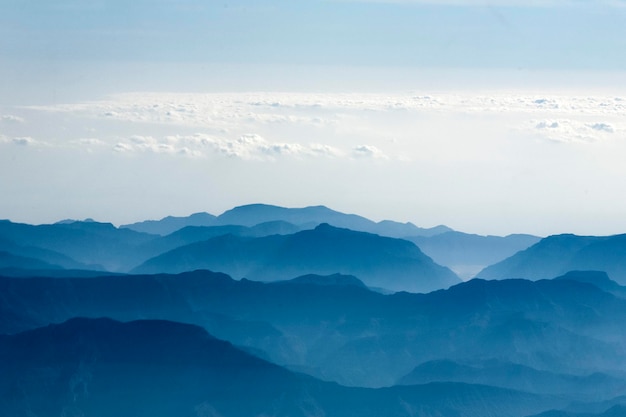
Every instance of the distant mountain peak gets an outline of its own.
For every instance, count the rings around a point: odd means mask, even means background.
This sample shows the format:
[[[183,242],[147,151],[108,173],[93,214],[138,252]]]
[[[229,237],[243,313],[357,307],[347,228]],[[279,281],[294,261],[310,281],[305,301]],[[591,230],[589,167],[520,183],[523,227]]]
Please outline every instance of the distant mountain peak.
[[[572,280],[584,283],[592,284],[601,289],[610,290],[617,288],[620,284],[610,279],[609,275],[604,271],[593,271],[595,270],[587,271],[573,270],[553,279],[558,280]]]
[[[291,208],[262,203],[252,203],[254,204],[239,205],[225,211],[217,217],[204,212],[196,213],[186,217],[167,216],[159,220],[148,220],[131,224],[121,225],[120,228],[128,228],[136,231],[164,236],[170,234],[187,226],[222,226],[233,225],[249,227],[253,227],[262,223],[280,221],[289,223],[301,229],[313,228],[322,223],[327,223],[334,226],[392,237],[403,238],[409,236],[432,236],[453,230],[445,226],[438,226],[431,228],[421,228],[410,222],[403,223],[390,220],[375,222],[365,217],[354,214],[349,214],[340,212],[323,205],[315,205],[296,208]]]
[[[623,259],[626,254],[626,235],[600,236],[582,236],[571,234],[561,234],[547,237],[526,249],[496,264],[491,265],[477,275],[484,278],[500,278],[521,277],[529,279],[548,279],[565,274],[569,271],[605,271],[613,279],[622,284],[626,283],[626,264]]]
[[[58,221],[55,223],[53,224],[64,225],[62,224],[82,223],[98,223],[92,218],[85,218],[84,220],[70,219],[66,219]]]
[[[285,281],[280,281],[277,283],[310,284],[328,286],[354,286],[363,288],[367,288],[365,284],[358,278],[352,275],[336,273],[337,274],[327,275],[310,274],[301,276]]]
[[[148,220],[131,224],[121,225],[120,228],[126,228],[140,232],[148,233],[158,235],[167,235],[188,226],[214,226],[216,217],[206,212],[197,212],[185,217],[168,216],[158,220]]]
[[[318,231],[322,231],[341,230],[348,230],[348,229],[336,227],[331,225],[328,223],[321,223],[315,227],[314,230]]]

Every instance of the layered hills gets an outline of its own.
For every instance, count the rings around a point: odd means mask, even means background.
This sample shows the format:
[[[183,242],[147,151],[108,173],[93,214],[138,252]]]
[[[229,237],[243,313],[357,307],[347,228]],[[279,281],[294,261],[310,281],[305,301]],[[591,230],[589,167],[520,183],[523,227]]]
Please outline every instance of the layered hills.
[[[108,223],[100,223],[90,219],[83,221],[67,220],[50,225],[31,225],[0,221],[0,252],[3,252],[0,268],[5,274],[29,275],[22,270],[37,269],[39,274],[58,275],[57,270],[126,272],[155,270],[148,266],[172,255],[162,256],[160,260],[152,259],[188,245],[222,237],[224,242],[231,240],[241,241],[278,235],[291,235],[314,230],[323,223],[339,229],[347,229],[389,238],[403,238],[416,244],[422,252],[440,265],[450,268],[464,279],[469,279],[480,269],[491,263],[500,261],[535,242],[538,238],[526,235],[513,235],[504,237],[471,235],[453,231],[443,225],[428,229],[420,228],[410,223],[400,223],[387,220],[376,223],[359,215],[341,213],[322,206],[299,208],[289,208],[260,204],[254,204],[232,208],[217,217],[203,212],[184,217],[169,216],[160,220],[152,220],[116,227]],[[351,266],[343,265],[335,270],[326,269],[324,265],[315,265],[315,269],[283,271],[274,278],[266,277],[271,271],[256,271],[255,265],[244,265],[222,269],[223,263],[215,262],[210,257],[204,260],[196,259],[190,263],[189,268],[204,267],[223,271],[238,277],[246,275],[256,279],[280,279],[305,273],[355,273]],[[453,282],[446,278],[439,287],[436,283],[440,270],[429,278],[433,283],[420,286],[386,285],[386,281],[366,284],[417,292],[444,287]],[[386,271],[413,267],[393,265],[377,265],[378,269]],[[182,272],[179,264],[166,267],[168,272]],[[252,252],[246,263],[254,264],[256,254]],[[288,261],[271,259],[287,268]],[[328,245],[320,239],[319,244]],[[235,238],[224,238],[232,234]],[[395,255],[388,258],[398,259]]]
[[[485,267],[501,261],[538,242],[541,238],[530,235],[519,234],[504,236],[484,236],[454,231],[450,231],[430,236],[410,236],[405,239],[412,241],[425,253],[438,263],[449,267],[462,278],[467,279],[472,278]]]
[[[154,236],[125,229],[119,229],[109,223],[83,222],[62,223],[50,225],[31,225],[11,222],[4,220],[0,222],[0,243],[6,247],[8,252],[17,251],[24,256],[38,258],[43,255],[46,262],[54,264],[60,267],[80,269],[95,269],[115,271],[122,271],[134,265],[136,257],[133,249],[154,239]]]
[[[440,264],[448,267],[464,278],[470,278],[483,268],[496,262],[500,261],[537,242],[540,238],[531,235],[483,236],[454,231],[446,226],[438,226],[430,228],[420,228],[411,223],[402,223],[386,220],[377,223],[358,215],[341,213],[322,206],[315,206],[300,208],[288,208],[263,204],[252,204],[233,208],[218,216],[213,216],[206,213],[197,213],[188,217],[167,217],[158,221],[147,221],[120,226],[138,231],[164,235],[174,232],[173,228],[174,224],[179,230],[186,226],[204,226],[205,228],[236,225],[247,227],[254,227],[262,223],[284,222],[290,225],[291,230],[279,234],[294,233],[301,230],[311,229],[323,223],[337,227],[377,234],[383,236],[407,239],[417,244],[423,252]]]
[[[526,249],[500,262],[483,269],[477,276],[488,279],[497,279],[517,277],[531,279],[538,279],[554,277],[575,270],[594,270],[606,272],[611,278],[622,284],[626,284],[626,235],[619,235],[599,237],[593,236],[580,236],[568,234],[547,237]]]
[[[125,321],[143,318],[165,319],[201,325],[215,335],[279,364],[323,378],[350,385],[380,387],[394,384],[417,366],[431,361],[448,360],[475,366],[491,360],[524,366],[541,372],[530,375],[539,388],[547,373],[558,374],[565,380],[572,375],[584,376],[599,373],[606,375],[605,393],[615,393],[614,377],[620,379],[625,357],[622,347],[626,342],[621,330],[626,319],[626,300],[586,283],[570,280],[546,280],[534,282],[523,280],[488,281],[475,280],[428,294],[401,293],[385,295],[369,290],[350,277],[306,277],[290,281],[264,283],[247,280],[236,281],[223,274],[199,271],[177,275],[119,276],[91,278],[0,278],[0,333],[13,333],[76,317],[108,317]],[[501,387],[500,379],[480,382]]]
[[[307,230],[290,235],[276,235],[254,239],[239,237],[231,234],[184,246],[151,259],[133,270],[134,273],[151,273],[162,272],[175,273],[199,269],[208,269],[225,272],[236,278],[247,278],[265,281],[282,280],[309,273],[325,275],[336,273],[355,275],[368,285],[396,291],[404,290],[416,292],[426,292],[441,288],[446,288],[461,281],[452,271],[436,264],[409,241],[383,237],[372,234],[337,228],[323,223],[312,230]]]
[[[620,415],[626,406],[626,290],[625,235],[603,237],[562,235],[540,239],[530,235],[482,236],[465,234],[442,227],[422,229],[408,223],[380,222],[318,206],[293,209],[264,205],[235,207],[219,216],[202,213],[118,227],[89,220],[35,226],[0,220],[0,416],[264,416],[423,416],[427,417],[494,416],[516,417],[545,416],[606,417]],[[449,266],[467,279],[478,268],[490,263],[475,279],[462,283]]]
[[[186,217],[168,217],[158,221],[149,221],[118,228],[108,223],[99,223],[90,219],[85,221],[68,220],[49,225],[32,225],[0,221],[0,272],[16,276],[41,275],[59,276],[58,270],[72,270],[74,275],[94,276],[80,271],[107,271],[119,273],[180,272],[203,268],[225,272],[237,278],[246,277],[259,280],[280,280],[306,274],[327,274],[340,273],[356,275],[368,285],[388,290],[425,291],[447,287],[460,281],[451,270],[435,263],[412,243],[388,236],[409,233],[438,233],[433,229],[429,232],[413,225],[387,221],[376,223],[360,216],[337,212],[322,206],[294,209],[259,204],[237,207],[218,216],[199,213]],[[324,220],[360,229],[380,231],[382,235],[342,228],[319,222]],[[449,229],[440,227],[435,230],[444,231]]]
[[[430,236],[452,230],[445,226],[438,226],[431,228],[420,228],[411,223],[402,223],[386,220],[377,223],[359,215],[342,213],[323,206],[313,206],[301,208],[289,208],[264,204],[251,204],[233,208],[216,217],[205,213],[197,213],[187,218],[167,217],[158,221],[146,221],[132,224],[122,225],[121,227],[138,231],[164,235],[175,231],[172,226],[176,225],[179,229],[185,226],[209,226],[240,225],[250,227],[263,223],[278,221],[288,222],[303,229],[310,229],[320,224],[325,223],[338,227],[378,234],[391,237],[400,237],[420,235],[425,236]]]
[[[331,415],[336,416],[402,416],[516,417],[561,404],[562,400],[498,388],[476,385],[441,383],[381,389],[348,388],[296,374],[245,353],[228,343],[216,339],[198,327],[173,322],[147,320],[122,323],[108,319],[73,319],[66,322],[0,338],[0,365],[4,371],[0,382],[0,413],[16,417],[31,416],[87,415],[96,417],[229,416],[238,417],[268,415],[291,416]]]

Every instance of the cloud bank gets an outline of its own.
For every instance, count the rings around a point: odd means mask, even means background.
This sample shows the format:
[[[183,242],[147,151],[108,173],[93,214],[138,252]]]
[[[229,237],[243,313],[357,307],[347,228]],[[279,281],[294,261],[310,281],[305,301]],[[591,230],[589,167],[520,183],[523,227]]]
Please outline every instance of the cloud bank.
[[[619,137],[626,129],[626,99],[618,96],[543,94],[516,92],[466,93],[460,94],[370,94],[230,93],[202,94],[135,93],[115,95],[106,100],[51,106],[37,106],[28,108],[48,113],[62,113],[98,123],[131,123],[137,126],[136,134],[125,137],[100,137],[94,140],[75,138],[73,142],[99,149],[107,142],[114,151],[121,153],[139,152],[190,157],[205,157],[219,155],[247,160],[275,160],[281,158],[334,158],[406,160],[408,155],[389,137],[404,136],[406,140],[413,140],[411,135],[423,135],[420,125],[412,124],[403,129],[394,125],[396,119],[408,124],[414,117],[429,120],[448,117],[475,120],[485,119],[496,125],[554,142],[587,144]],[[164,129],[174,133],[165,135],[160,132]]]

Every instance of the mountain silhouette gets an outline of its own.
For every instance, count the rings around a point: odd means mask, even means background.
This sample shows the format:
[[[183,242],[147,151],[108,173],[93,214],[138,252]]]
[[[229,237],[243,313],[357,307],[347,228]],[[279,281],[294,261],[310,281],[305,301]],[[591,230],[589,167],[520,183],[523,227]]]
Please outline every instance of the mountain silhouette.
[[[278,234],[292,234],[300,231],[301,229],[293,224],[281,221],[274,221],[272,222],[261,223],[251,227],[236,225],[212,226],[187,226],[170,234],[147,242],[137,248],[138,258],[138,263],[171,250],[193,243],[204,241],[212,238],[227,235],[232,235],[242,237],[263,237]]]
[[[133,230],[137,232],[159,235],[167,235],[188,226],[213,226],[216,222],[216,218],[215,216],[205,212],[198,213],[195,213],[189,216],[180,217],[170,216],[165,217],[159,220],[148,220],[119,226],[122,228]]]
[[[527,249],[512,256],[481,271],[477,276],[487,279],[516,278],[539,279],[556,277],[573,270],[590,270],[603,271],[620,284],[626,284],[626,264],[623,260],[626,255],[626,235],[618,235],[602,237],[588,236],[580,236],[568,234],[547,237]]]
[[[444,383],[378,389],[348,388],[297,374],[245,353],[226,342],[218,340],[199,327],[167,321],[143,320],[124,323],[102,318],[98,319],[76,318],[60,324],[55,324],[10,336],[0,336],[0,364],[4,374],[0,381],[0,413],[14,417],[29,416],[89,415],[95,417],[228,416],[239,417],[269,415],[302,417],[316,415],[379,417],[383,416],[516,417],[563,405],[563,400],[498,388],[476,385]]]
[[[492,360],[520,365],[543,372],[584,376],[599,372],[619,379],[626,360],[622,347],[626,342],[622,329],[626,318],[626,301],[591,284],[570,280],[512,280],[496,281],[474,280],[427,294],[398,293],[386,296],[358,285],[342,285],[345,279],[331,276],[267,283],[244,280],[236,281],[224,274],[198,271],[176,275],[116,276],[88,278],[0,278],[0,334],[10,334],[77,317],[110,317],[117,320],[164,319],[201,325],[215,335],[284,366],[347,385],[378,387],[391,385],[425,362],[445,359],[468,365]],[[607,390],[606,395],[617,393]]]
[[[540,238],[535,236],[518,234],[503,237],[497,236],[483,236],[452,231],[431,236],[414,236],[405,238],[415,243],[426,254],[436,262],[450,268],[463,278],[472,278],[481,270],[488,266],[503,260],[528,247],[538,242]]]
[[[312,274],[308,274],[283,282],[291,284],[320,285],[329,286],[327,285],[336,286],[355,286],[361,288],[367,288],[363,282],[357,278],[351,275],[335,274],[324,276]]]
[[[24,269],[33,270],[58,269],[62,268],[59,266],[48,263],[39,259],[16,255],[5,251],[0,251],[0,270],[9,269]]]
[[[602,271],[570,271],[565,274],[554,278],[556,280],[572,280],[580,282],[592,284],[605,291],[612,292],[619,290],[620,286],[617,282],[611,280],[606,272]]]
[[[106,269],[112,271],[124,271],[135,265],[137,261],[137,256],[134,250],[140,245],[154,239],[155,236],[124,229],[119,229],[108,223],[86,222],[77,222],[37,226],[6,221],[0,221],[0,241],[9,241],[13,246],[33,247],[40,251],[56,252],[70,258],[77,263],[67,263],[67,267],[80,269],[86,265],[91,269]]]
[[[602,398],[607,392],[623,391],[626,386],[626,380],[599,373],[590,374],[586,376],[562,374],[544,371],[540,371],[530,367],[508,362],[492,360],[468,364],[459,363],[449,360],[442,359],[423,363],[418,366],[410,373],[402,378],[398,383],[403,385],[422,384],[432,382],[459,382],[497,386],[529,392],[558,395],[576,396],[580,400],[593,401],[598,398]]]
[[[601,412],[576,412],[572,411],[552,410],[540,413],[529,417],[621,417],[626,416],[626,404],[619,404],[611,407]]]
[[[216,217],[207,213],[196,213],[186,217],[178,217],[168,216],[160,220],[148,220],[120,226],[134,231],[165,236],[188,226],[240,226],[253,227],[259,224],[279,221],[293,224],[301,229],[311,229],[322,223],[328,223],[334,226],[373,233],[393,237],[418,236],[430,236],[451,231],[447,226],[438,226],[430,228],[420,228],[411,223],[402,223],[389,220],[385,220],[377,223],[359,215],[342,213],[323,206],[312,206],[301,208],[289,208],[265,204],[250,204],[232,208]]]
[[[44,249],[32,245],[28,238],[24,239],[21,235],[15,240],[21,240],[22,244],[18,244],[9,239],[11,233],[6,233],[4,238],[0,237],[0,251],[16,256],[34,259],[36,263],[43,263],[42,265],[49,265],[55,269],[59,268],[72,269],[88,269],[90,266],[76,261],[68,256],[51,249]],[[23,268],[29,269],[35,264],[22,264]],[[0,221],[0,230],[3,224]]]
[[[228,225],[242,225],[251,227],[261,223],[280,220],[288,222],[306,229],[315,227],[320,224],[327,223],[336,227],[378,234],[391,237],[400,237],[416,235],[432,235],[452,230],[444,226],[439,226],[428,229],[419,228],[411,223],[401,223],[387,220],[377,223],[359,215],[342,213],[323,206],[313,206],[301,208],[288,208],[264,204],[251,204],[233,208],[217,217],[217,224]]]
[[[389,238],[367,233],[338,228],[323,223],[314,229],[285,236],[276,235],[253,239],[227,235],[178,248],[149,260],[133,270],[134,273],[181,272],[199,269],[207,269],[221,271],[238,278],[247,278],[266,281],[285,280],[299,275],[312,274],[327,275],[335,273],[355,275],[367,285],[399,291],[425,292],[448,287],[460,281],[452,271],[436,264],[412,243],[404,240]]]

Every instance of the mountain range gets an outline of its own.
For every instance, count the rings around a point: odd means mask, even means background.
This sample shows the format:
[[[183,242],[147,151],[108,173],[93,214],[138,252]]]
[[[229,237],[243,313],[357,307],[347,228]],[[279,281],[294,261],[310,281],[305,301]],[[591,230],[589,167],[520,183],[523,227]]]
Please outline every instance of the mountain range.
[[[493,417],[515,417],[564,403],[556,398],[479,385],[440,383],[380,389],[348,388],[291,372],[245,353],[228,343],[216,339],[199,327],[165,321],[144,320],[122,323],[108,319],[73,319],[66,322],[0,338],[0,363],[4,372],[0,382],[0,412],[14,417],[86,415],[95,417],[228,416],[239,417],[268,415],[302,417],[314,415],[382,417],[426,416]]]
[[[251,204],[233,208],[216,217],[206,213],[197,213],[187,218],[167,217],[158,221],[146,221],[124,225],[120,227],[148,233],[166,235],[185,226],[211,226],[240,225],[250,227],[263,223],[277,221],[284,221],[305,229],[311,229],[322,223],[327,223],[337,227],[378,234],[391,237],[401,237],[417,235],[429,236],[452,230],[445,226],[438,226],[431,228],[420,228],[411,223],[402,223],[386,220],[377,223],[359,215],[342,213],[330,209],[324,206],[313,206],[301,208],[288,208],[264,204]]]
[[[420,416],[601,417],[622,416],[626,407],[626,289],[625,236],[477,236],[439,227],[427,230],[391,221],[376,222],[321,206],[293,209],[264,205],[238,206],[218,216],[201,213],[118,227],[104,222],[67,220],[47,226],[0,222],[0,415],[15,416],[319,416]],[[451,269],[467,280],[481,267],[478,277],[463,283]]]
[[[472,278],[485,267],[501,261],[538,242],[540,238],[535,236],[523,234],[517,234],[505,236],[484,236],[453,231],[450,231],[430,236],[408,236],[404,239],[412,241],[426,254],[439,264],[449,267],[462,278],[467,279]]]
[[[39,274],[58,275],[58,269],[119,272],[147,270],[144,264],[158,262],[151,259],[188,245],[231,234],[238,238],[261,238],[276,235],[290,235],[315,229],[321,224],[393,238],[402,238],[417,244],[425,255],[436,259],[436,263],[449,268],[464,279],[469,279],[480,269],[528,247],[539,238],[527,235],[513,235],[504,237],[472,235],[454,231],[444,226],[427,229],[420,228],[410,223],[400,223],[386,220],[377,223],[357,215],[340,213],[322,206],[299,208],[289,208],[260,204],[253,204],[234,208],[217,217],[203,212],[184,217],[169,216],[161,220],[152,220],[116,227],[108,223],[100,223],[90,219],[83,221],[66,220],[50,225],[31,225],[0,221],[0,252],[4,252],[0,260],[0,269],[4,274],[27,275],[23,270],[36,269]],[[354,273],[344,265],[335,272],[321,268],[308,271],[298,270],[279,274],[280,278],[313,272],[328,273],[341,272]],[[251,271],[244,265],[240,271],[236,269],[222,269],[235,276]],[[223,266],[208,260],[196,264],[219,270]],[[387,288],[416,291],[421,287],[392,285]],[[397,265],[379,265],[380,269],[393,270]],[[438,288],[426,284],[421,290]],[[181,271],[173,266],[167,271]]]
[[[336,227],[377,234],[383,236],[407,239],[417,244],[424,253],[440,264],[448,267],[464,279],[468,279],[487,266],[502,260],[536,243],[541,238],[531,235],[485,236],[454,231],[446,226],[438,226],[430,228],[421,228],[409,223],[402,223],[386,220],[377,223],[358,215],[341,213],[322,206],[299,208],[290,208],[261,204],[253,204],[233,208],[216,217],[206,213],[197,213],[188,217],[169,217],[159,220],[146,221],[120,226],[142,232],[165,235],[189,226],[220,227],[231,227],[235,225],[246,227],[254,227],[264,223],[280,222],[289,224],[290,228],[278,233],[289,234],[304,230],[311,229],[323,223],[327,223]]]
[[[268,281],[282,280],[309,273],[325,275],[335,273],[355,275],[371,287],[380,287],[394,291],[406,290],[416,292],[426,292],[441,288],[446,288],[461,281],[452,271],[436,264],[409,241],[383,237],[368,233],[337,228],[323,223],[312,230],[307,230],[290,235],[275,235],[253,239],[240,237],[230,234],[177,248],[149,260],[132,271],[134,273],[155,273],[160,272],[175,273],[199,269],[208,269],[225,272],[234,277]]]
[[[568,234],[550,236],[543,239],[526,249],[500,262],[484,269],[476,275],[486,279],[497,279],[517,277],[531,279],[542,279],[564,274],[573,270],[594,270],[606,272],[611,278],[622,284],[626,284],[626,235],[602,236],[580,236]]]
[[[546,373],[557,374],[565,380],[574,375],[604,374],[606,383],[597,387],[614,387],[614,379],[623,379],[625,353],[621,347],[626,341],[621,330],[626,319],[626,300],[588,283],[566,279],[536,281],[518,280],[491,281],[475,280],[428,294],[401,293],[385,295],[369,290],[353,277],[306,277],[288,281],[264,283],[247,280],[236,281],[223,274],[199,271],[177,275],[118,276],[87,278],[0,278],[0,334],[10,334],[77,317],[106,317],[126,321],[144,318],[172,320],[200,325],[214,334],[273,362],[324,379],[348,385],[378,387],[393,385],[416,367],[429,361],[448,360],[471,365],[493,360],[536,369],[536,386],[541,387]],[[490,385],[502,386],[496,378]],[[605,394],[616,392],[606,388]]]
[[[65,220],[51,225],[32,225],[0,221],[0,271],[6,275],[25,276],[28,270],[36,270],[38,275],[59,276],[58,270],[115,272],[119,273],[148,271],[179,272],[201,268],[223,271],[240,278],[246,276],[257,279],[276,280],[311,273],[336,273],[359,274],[366,284],[392,290],[429,291],[459,282],[455,274],[447,268],[437,265],[411,243],[366,232],[359,233],[345,229],[341,234],[347,239],[332,242],[328,239],[340,238],[338,233],[320,233],[324,229],[317,221],[328,220],[338,224],[348,224],[361,229],[396,231],[404,230],[408,233],[419,233],[425,231],[413,225],[388,221],[376,223],[359,216],[340,213],[321,206],[293,209],[258,204],[234,208],[217,217],[200,213],[186,217],[168,217],[160,221],[150,221],[118,228],[108,223],[99,223],[92,220],[80,221]],[[286,258],[294,254],[287,251],[289,243],[294,243],[303,256],[297,260]],[[144,231],[172,232],[164,236]],[[176,254],[181,254],[185,261],[176,258]],[[197,252],[203,246],[209,250]],[[326,230],[340,230],[328,226]]]

